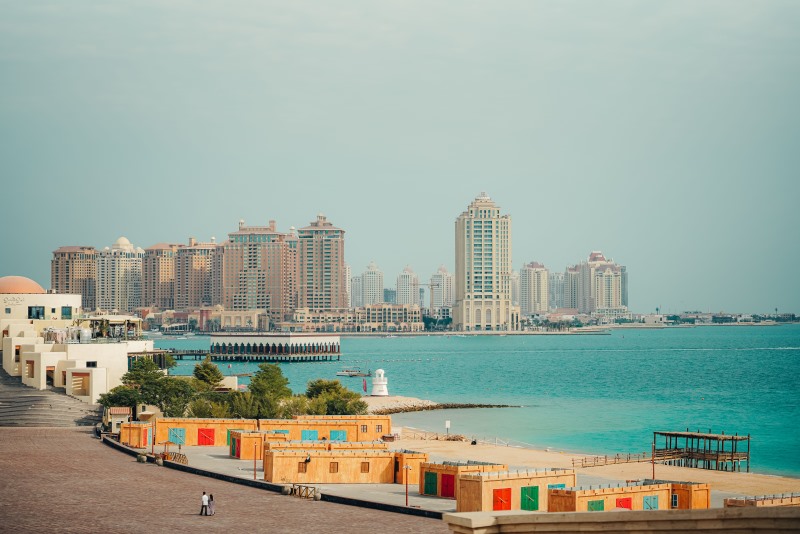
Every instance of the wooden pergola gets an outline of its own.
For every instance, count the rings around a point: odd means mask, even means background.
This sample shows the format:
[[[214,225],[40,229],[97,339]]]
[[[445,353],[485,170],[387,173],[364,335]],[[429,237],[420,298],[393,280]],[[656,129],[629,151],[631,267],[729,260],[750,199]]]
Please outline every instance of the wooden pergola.
[[[741,471],[741,464],[746,462],[746,471],[749,472],[750,462],[750,434],[745,436],[709,433],[692,432],[688,430],[684,432],[654,432],[653,444],[654,442],[653,457],[654,461],[672,465],[727,471]]]

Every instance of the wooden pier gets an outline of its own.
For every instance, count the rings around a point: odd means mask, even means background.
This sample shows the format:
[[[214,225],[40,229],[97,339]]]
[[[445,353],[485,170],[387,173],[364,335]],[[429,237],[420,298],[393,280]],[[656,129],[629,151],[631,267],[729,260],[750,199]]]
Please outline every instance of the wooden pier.
[[[655,460],[670,465],[727,471],[741,471],[742,463],[746,463],[746,471],[749,472],[750,462],[750,434],[745,436],[707,433],[691,432],[654,432],[653,445],[653,454]],[[659,447],[659,443],[663,443],[663,447]]]
[[[210,353],[206,350],[175,350],[168,353],[176,360],[203,360],[209,355],[212,362],[228,362],[281,363],[316,362],[321,362],[340,361],[341,354],[335,353],[293,354],[230,354]]]

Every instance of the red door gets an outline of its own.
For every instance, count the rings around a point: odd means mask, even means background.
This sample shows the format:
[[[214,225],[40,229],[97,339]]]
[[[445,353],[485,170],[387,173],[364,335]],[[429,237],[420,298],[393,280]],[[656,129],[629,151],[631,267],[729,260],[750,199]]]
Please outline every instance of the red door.
[[[455,498],[455,479],[454,475],[450,474],[441,474],[441,497],[450,498]]]
[[[235,457],[240,458],[241,456],[241,439],[235,439],[236,446]]]
[[[493,510],[511,510],[511,488],[502,488],[500,489],[495,489],[493,492]]]
[[[207,445],[214,446],[214,428],[199,428],[198,431],[198,440],[197,438],[198,445]]]
[[[632,509],[632,498],[628,497],[629,498],[617,498],[616,501],[616,507],[619,508]]]

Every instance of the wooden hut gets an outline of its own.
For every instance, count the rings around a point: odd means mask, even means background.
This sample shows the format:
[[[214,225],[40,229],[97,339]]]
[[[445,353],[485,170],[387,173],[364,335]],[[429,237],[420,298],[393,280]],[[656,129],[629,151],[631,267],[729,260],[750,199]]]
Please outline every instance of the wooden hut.
[[[457,512],[509,510],[548,511],[548,501],[547,490],[551,488],[562,488],[574,486],[576,479],[575,471],[571,469],[531,469],[517,471],[466,473],[459,476],[457,482]]]
[[[423,463],[420,467],[419,493],[423,495],[430,495],[439,497],[457,499],[457,478],[464,473],[471,473],[493,471],[503,471],[508,469],[508,465],[474,461],[460,462],[447,461],[442,463]]]

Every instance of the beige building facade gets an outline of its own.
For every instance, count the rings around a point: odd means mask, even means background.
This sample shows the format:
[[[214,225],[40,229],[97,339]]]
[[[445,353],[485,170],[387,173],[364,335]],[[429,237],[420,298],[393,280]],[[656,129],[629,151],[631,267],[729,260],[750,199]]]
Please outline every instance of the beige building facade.
[[[520,308],[523,316],[529,316],[548,312],[549,308],[549,273],[543,264],[536,262],[532,262],[525,265],[521,268],[519,273],[520,281]]]
[[[174,309],[175,259],[176,253],[180,246],[176,244],[159,243],[145,249],[142,265],[142,307],[153,307],[166,310]]]
[[[346,308],[348,303],[345,278],[344,237],[345,231],[332,225],[323,214],[319,214],[316,220],[308,226],[298,230],[298,306],[321,310]]]
[[[511,216],[501,214],[500,209],[486,193],[481,193],[455,221],[455,304],[453,310],[453,326],[456,331],[476,331],[519,330],[519,308],[512,305],[510,277],[512,271]]]
[[[106,247],[97,255],[97,308],[101,310],[123,313],[131,313],[141,306],[141,290],[142,262],[144,255],[144,249],[134,247],[126,237],[119,237],[111,247]]]
[[[97,250],[90,246],[63,246],[53,252],[53,257],[51,261],[51,289],[58,293],[82,295],[82,306],[84,310],[94,310],[96,306],[97,254]]]
[[[218,246],[212,237],[211,242],[203,243],[198,242],[192,237],[187,245],[177,249],[175,257],[175,278],[174,301],[175,310],[187,310],[212,305],[212,271],[214,255]]]

